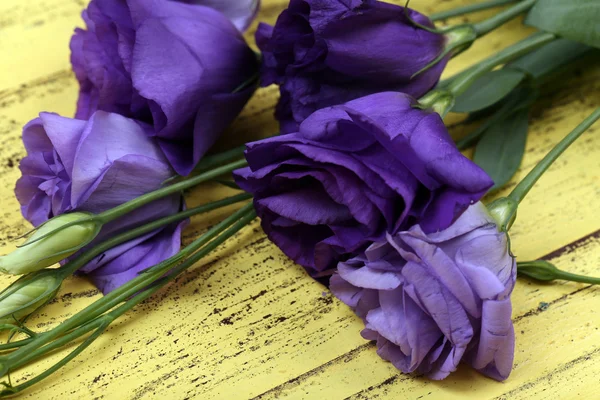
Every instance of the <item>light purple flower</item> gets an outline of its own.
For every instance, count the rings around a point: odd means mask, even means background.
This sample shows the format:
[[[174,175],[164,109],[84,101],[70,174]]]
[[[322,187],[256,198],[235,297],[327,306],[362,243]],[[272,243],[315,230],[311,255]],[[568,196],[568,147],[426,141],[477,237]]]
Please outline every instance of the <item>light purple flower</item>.
[[[57,215],[72,211],[85,211],[100,213],[141,195],[157,189],[169,178],[176,175],[154,139],[149,136],[150,126],[115,114],[98,111],[87,121],[72,119],[49,113],[43,113],[24,127],[23,140],[28,154],[21,162],[22,177],[18,180],[15,191],[24,217],[36,226]],[[182,223],[164,228],[135,241],[129,242],[100,256],[83,269],[105,293],[124,283],[141,270],[151,266],[176,253],[179,249]],[[97,243],[110,236],[146,222],[178,212],[182,206],[181,196],[175,195],[154,202],[106,225],[93,243]]]
[[[377,341],[378,354],[403,372],[424,374],[433,379],[445,379],[463,361],[487,376],[497,380],[504,380],[509,376],[513,363],[515,340],[511,314],[510,296],[516,281],[516,262],[509,252],[507,235],[498,231],[495,222],[480,202],[469,208],[455,223],[444,231],[427,234],[417,225],[389,237],[385,241],[372,244],[364,254],[339,264],[338,271],[331,279],[331,292],[351,308],[365,321],[364,338]]]
[[[266,233],[288,256],[314,273],[329,268],[365,249],[368,243],[385,238],[386,232],[393,234],[418,222],[427,233],[447,228],[469,205],[479,200],[493,183],[486,173],[458,151],[438,114],[416,108],[414,98],[404,94],[390,92],[376,94],[315,112],[302,123],[298,132],[271,138],[248,144],[246,154],[249,167],[236,171],[234,175],[239,186],[254,195],[255,207]]]
[[[184,3],[200,5],[211,7],[221,12],[230,19],[239,30],[243,32],[248,28],[258,13],[260,6],[260,0],[176,0]]]
[[[96,110],[114,112],[150,123],[153,128],[148,134],[155,137],[175,170],[182,175],[188,174],[226,128],[240,112],[253,93],[255,85],[250,83],[258,70],[256,57],[236,27],[221,13],[209,7],[162,0],[93,0],[82,14],[88,30],[77,29],[71,40],[71,60],[75,74],[80,84],[80,90],[76,118],[86,119]]]
[[[437,58],[443,52],[446,40],[443,35],[429,32],[414,25],[407,16],[420,24],[433,27],[433,22],[418,12],[385,2],[370,0],[291,0],[287,9],[282,12],[274,27],[261,23],[255,37],[263,56],[263,65],[261,75],[262,85],[267,86],[274,83],[280,86],[281,97],[275,113],[282,133],[295,132],[302,121],[315,111],[322,108],[343,103],[369,94],[393,90],[420,97],[430,90],[438,81],[447,61],[447,57],[419,76],[412,76]]]

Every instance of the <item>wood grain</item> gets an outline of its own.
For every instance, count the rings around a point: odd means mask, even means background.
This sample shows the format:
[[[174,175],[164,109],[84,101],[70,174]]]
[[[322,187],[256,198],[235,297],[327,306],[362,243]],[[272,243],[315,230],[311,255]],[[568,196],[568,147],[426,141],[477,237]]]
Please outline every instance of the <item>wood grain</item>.
[[[72,363],[21,397],[35,399],[184,399],[281,398],[304,399],[549,399],[596,398],[600,368],[600,289],[572,282],[546,285],[520,279],[513,296],[513,314],[518,341],[514,372],[504,384],[489,380],[465,367],[441,383],[403,375],[376,355],[374,345],[360,338],[361,322],[322,286],[312,280],[267,240],[256,222],[174,283],[122,318]],[[70,0],[3,0],[0,5],[0,198],[1,205],[0,252],[7,252],[17,244],[11,240],[29,228],[21,217],[12,190],[19,175],[18,162],[24,155],[19,129],[41,110],[73,115],[78,86],[70,70],[68,41],[73,28],[82,24],[79,15],[86,2]],[[581,274],[600,275],[600,127],[596,126],[575,143],[539,182],[520,209],[518,220],[511,233],[514,250],[520,261],[544,257],[562,268]],[[592,66],[573,72],[535,108],[524,162],[512,185],[529,170],[563,136],[600,104],[600,67]],[[222,149],[277,132],[277,125],[272,116],[278,90],[272,87],[260,90],[216,147]],[[84,278],[69,278],[56,299],[30,323],[33,330],[50,328],[101,296]],[[531,33],[517,20],[494,32],[450,63],[446,74],[452,74]],[[231,207],[194,220],[185,234],[186,243],[236,207]],[[228,194],[228,189],[208,185],[190,193],[190,204],[200,204]],[[414,0],[412,6],[426,12],[441,11],[469,1]],[[34,367],[12,375],[13,383],[19,383],[55,362],[65,352],[60,352]],[[259,19],[271,23],[286,4],[280,0],[265,0]],[[472,19],[482,19],[490,12],[473,14]],[[11,279],[0,277],[0,284],[7,285]],[[452,131],[459,136],[464,129],[458,127]],[[247,37],[251,42],[256,22]]]

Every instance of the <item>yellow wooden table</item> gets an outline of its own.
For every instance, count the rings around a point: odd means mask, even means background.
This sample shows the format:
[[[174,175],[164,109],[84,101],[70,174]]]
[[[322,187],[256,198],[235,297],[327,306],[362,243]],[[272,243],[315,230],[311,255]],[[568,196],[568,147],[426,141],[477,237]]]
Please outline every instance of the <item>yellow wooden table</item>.
[[[403,375],[376,355],[374,344],[364,341],[359,334],[362,324],[354,314],[270,243],[255,222],[176,282],[122,318],[78,358],[43,383],[24,393],[23,399],[243,399],[247,398],[366,399],[546,399],[599,398],[600,354],[600,288],[572,283],[545,285],[520,279],[512,297],[517,344],[514,371],[505,383],[494,382],[463,366],[442,383]],[[70,69],[68,41],[74,27],[83,25],[79,16],[86,0],[1,0],[0,5],[0,254],[16,246],[11,239],[28,230],[11,190],[20,174],[16,166],[25,153],[20,139],[21,127],[40,111],[53,111],[71,117],[75,108],[77,83]],[[600,275],[600,125],[588,131],[542,178],[521,207],[512,235],[514,251],[521,261],[544,257],[562,268],[581,274]],[[522,177],[550,148],[600,104],[600,67],[591,67],[570,75],[559,89],[539,103],[534,112],[523,165],[512,184]],[[221,149],[275,132],[277,127],[272,115],[278,91],[273,87],[259,90],[221,144]],[[83,278],[69,278],[56,299],[30,325],[39,331],[53,326],[101,295]],[[516,20],[483,39],[448,65],[449,75],[531,33]],[[468,2],[456,0],[414,0],[412,6],[424,12],[440,11]],[[196,190],[188,200],[195,205],[226,195],[227,190],[209,186]],[[187,242],[232,208],[196,220],[184,235]],[[282,0],[265,0],[259,20],[273,22],[286,3]],[[12,375],[13,383],[20,383],[36,368]],[[47,367],[60,353],[36,367]],[[484,18],[490,13],[478,13],[472,19]],[[2,276],[0,284],[6,286],[10,280]],[[256,23],[247,37],[251,40]]]

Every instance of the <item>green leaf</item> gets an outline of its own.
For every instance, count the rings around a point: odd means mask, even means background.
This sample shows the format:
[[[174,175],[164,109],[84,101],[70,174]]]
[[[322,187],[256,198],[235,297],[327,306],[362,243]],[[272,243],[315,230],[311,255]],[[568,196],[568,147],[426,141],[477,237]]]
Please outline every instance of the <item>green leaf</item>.
[[[567,64],[588,52],[595,50],[586,45],[566,39],[559,39],[545,45],[539,49],[531,53],[524,56],[510,64],[506,67],[513,69],[518,69],[530,75],[533,79],[537,79]]]
[[[471,112],[480,110],[488,107],[496,103],[501,100],[511,92],[525,78],[526,74],[520,70],[510,69],[501,69],[487,73],[477,80],[461,95],[457,97],[452,111],[457,112]]]
[[[524,109],[528,109],[539,96],[538,91],[530,87],[519,86],[504,99],[498,103],[498,107],[491,107],[487,109],[491,111],[486,115],[487,119],[467,135],[456,142],[457,146],[461,151],[477,144],[481,137],[490,129],[497,124],[505,120],[517,111]],[[474,115],[472,112],[469,116]]]
[[[528,121],[529,107],[518,110],[492,126],[486,131],[478,143],[475,150],[474,161],[487,172],[494,181],[494,186],[489,190],[492,191],[502,187],[512,178],[520,166],[524,154],[528,127]]]
[[[542,30],[556,34],[565,38],[595,47],[600,48],[600,1],[596,0],[538,0],[528,14],[526,18],[525,23]]]

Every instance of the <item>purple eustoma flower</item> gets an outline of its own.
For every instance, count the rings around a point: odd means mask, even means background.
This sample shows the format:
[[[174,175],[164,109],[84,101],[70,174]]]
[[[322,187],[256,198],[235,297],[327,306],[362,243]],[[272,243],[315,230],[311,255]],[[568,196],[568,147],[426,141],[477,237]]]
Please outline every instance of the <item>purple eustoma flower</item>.
[[[371,242],[384,239],[386,232],[393,234],[418,222],[427,233],[446,229],[471,204],[479,200],[492,185],[492,181],[486,173],[458,151],[438,114],[415,108],[416,101],[408,95],[388,91],[317,111],[302,123],[298,132],[271,138],[248,144],[246,154],[249,167],[235,172],[238,185],[255,196],[255,207],[266,233],[287,255],[312,273],[335,267],[337,262],[356,255]]]
[[[403,372],[424,374],[433,379],[445,379],[463,361],[487,376],[497,380],[504,380],[509,376],[513,363],[515,340],[511,314],[510,296],[516,281],[516,262],[509,252],[507,234],[498,231],[495,222],[480,202],[469,208],[455,223],[444,231],[427,234],[417,225],[389,237],[385,241],[372,244],[364,254],[339,264],[338,273],[331,278],[331,292],[355,311],[365,324],[362,334],[365,339],[377,341],[378,354]]]
[[[276,110],[276,115],[283,133],[295,132],[302,121],[315,111],[325,107],[339,104],[373,93],[393,90],[420,97],[430,90],[438,81],[448,59],[444,59],[428,70],[416,76],[412,76],[433,61],[443,52],[446,40],[443,35],[429,32],[414,25],[407,16],[420,24],[434,27],[428,18],[412,10],[388,3],[371,0],[291,0],[287,9],[282,12],[274,27],[261,23],[255,37],[263,56],[263,65],[261,75],[262,86],[267,86],[274,83],[280,86],[281,97]]]
[[[209,7],[164,0],[93,0],[82,14],[88,30],[77,29],[71,40],[71,60],[80,88],[76,118],[86,119],[96,110],[115,112],[147,122],[154,128],[147,133],[155,137],[175,170],[182,175],[188,174],[224,130],[240,112],[253,93],[255,85],[250,83],[258,70],[256,57],[236,27],[221,13]]]
[[[176,0],[184,3],[200,5],[211,7],[221,12],[230,19],[239,30],[243,32],[248,28],[256,16],[260,7],[260,0]]]
[[[24,217],[36,226],[55,216],[72,211],[84,211],[100,213],[158,188],[175,173],[154,139],[150,137],[151,126],[114,114],[98,111],[87,121],[66,118],[55,114],[43,113],[24,127],[23,140],[28,154],[20,163],[22,177],[17,181],[16,193]],[[88,274],[99,288],[106,293],[128,281],[141,270],[151,266],[179,252],[182,223],[169,226],[110,250],[83,268],[82,272]],[[181,196],[175,195],[154,202],[106,225],[93,243],[97,243],[117,233],[124,231],[145,222],[176,213],[182,208]]]

